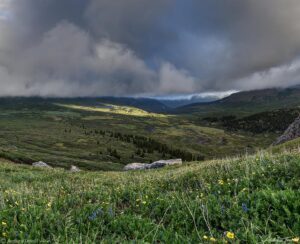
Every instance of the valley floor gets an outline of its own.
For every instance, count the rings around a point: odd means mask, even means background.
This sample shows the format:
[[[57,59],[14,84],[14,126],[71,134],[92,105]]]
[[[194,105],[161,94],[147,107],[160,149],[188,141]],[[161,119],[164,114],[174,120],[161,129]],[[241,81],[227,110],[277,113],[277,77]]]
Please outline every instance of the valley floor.
[[[82,172],[73,174],[62,169],[45,170],[14,164],[1,159],[0,168],[0,243],[8,240],[59,243],[129,242],[196,243],[216,242],[221,243],[286,243],[299,242],[300,232],[300,155],[298,150],[292,153],[269,154],[264,153],[246,157],[186,164],[180,167],[170,167],[159,170],[136,172]]]

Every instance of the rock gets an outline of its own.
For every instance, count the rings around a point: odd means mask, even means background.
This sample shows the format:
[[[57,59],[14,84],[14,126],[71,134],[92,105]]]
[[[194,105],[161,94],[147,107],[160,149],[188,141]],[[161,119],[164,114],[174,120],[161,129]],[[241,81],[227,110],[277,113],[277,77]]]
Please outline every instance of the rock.
[[[300,137],[300,115],[287,129],[282,136],[281,136],[272,144],[274,145],[278,145],[283,143],[289,141],[293,140],[299,137]]]
[[[182,159],[173,159],[169,160],[162,160],[154,162],[150,164],[134,163],[126,165],[124,168],[125,171],[136,170],[154,169],[160,168],[171,165],[182,165]]]
[[[70,172],[74,172],[74,173],[82,171],[76,166],[72,165],[70,169]]]
[[[182,165],[182,159],[173,159],[169,160],[163,160],[157,161],[151,164],[150,163],[150,168],[159,168],[171,165]]]
[[[142,170],[147,169],[149,168],[149,164],[135,163],[131,163],[133,164],[129,164],[124,167],[125,172],[126,171],[135,170]]]
[[[163,160],[155,162],[154,162],[150,164],[149,165],[149,169],[155,169],[165,167],[166,165],[163,161],[162,163]]]
[[[36,162],[31,165],[35,167],[46,168],[53,168],[46,163],[41,161],[38,162]]]

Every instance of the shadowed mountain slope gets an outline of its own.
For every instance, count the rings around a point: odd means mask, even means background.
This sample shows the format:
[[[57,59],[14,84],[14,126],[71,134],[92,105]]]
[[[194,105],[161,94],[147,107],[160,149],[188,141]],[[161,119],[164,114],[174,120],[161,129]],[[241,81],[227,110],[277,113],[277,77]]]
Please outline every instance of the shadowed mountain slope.
[[[275,109],[296,107],[300,105],[300,86],[290,87],[291,88],[281,89],[277,88],[260,90],[246,91],[233,94],[223,99],[214,102],[204,103],[196,103],[181,107],[176,110],[177,113],[194,113],[206,115],[209,114],[218,114],[220,113],[225,114],[229,114],[234,112],[235,114],[246,115]]]

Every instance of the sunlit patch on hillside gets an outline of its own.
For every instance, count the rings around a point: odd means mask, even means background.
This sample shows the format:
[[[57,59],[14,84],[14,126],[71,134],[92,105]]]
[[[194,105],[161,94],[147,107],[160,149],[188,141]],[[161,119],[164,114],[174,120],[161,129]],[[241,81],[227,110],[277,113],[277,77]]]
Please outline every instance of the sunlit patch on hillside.
[[[168,116],[162,114],[152,113],[137,108],[126,106],[121,106],[109,104],[101,104],[101,106],[97,107],[82,106],[78,105],[68,104],[54,104],[56,105],[67,108],[81,110],[95,112],[109,113],[123,115],[141,117],[147,117],[164,118]]]

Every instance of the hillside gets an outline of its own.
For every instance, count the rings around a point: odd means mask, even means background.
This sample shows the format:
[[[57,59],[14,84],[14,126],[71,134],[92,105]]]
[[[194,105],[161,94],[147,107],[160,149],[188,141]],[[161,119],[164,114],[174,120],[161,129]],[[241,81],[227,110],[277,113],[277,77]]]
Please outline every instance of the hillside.
[[[122,106],[126,106],[138,108],[144,110],[148,112],[163,113],[169,112],[171,109],[167,106],[156,99],[144,98],[117,97],[95,97],[61,98],[54,98],[32,97],[0,97],[0,108],[6,108],[17,109],[26,107],[31,108],[37,107],[35,108],[43,107],[46,105],[51,106],[51,104],[59,103],[66,104],[72,104],[90,106],[98,106],[101,104],[110,104]]]
[[[0,160],[0,191],[1,195],[0,234],[3,242],[10,240],[18,241],[31,240],[38,242],[65,243],[93,243],[101,241],[105,243],[117,242],[196,243],[216,242],[221,243],[288,243],[297,242],[300,235],[300,204],[299,199],[300,157],[298,151],[294,153],[276,155],[262,154],[246,157],[186,164],[181,167],[172,167],[159,170],[136,172],[105,172],[101,173],[83,172],[73,174],[61,169],[45,170],[14,164]]]
[[[300,86],[283,89],[270,89],[260,90],[246,91],[233,94],[225,98],[214,102],[206,103],[200,103],[192,104],[178,108],[177,107],[176,113],[194,113],[205,116],[212,115],[218,115],[222,114],[224,115],[233,114],[241,116],[251,115],[252,114],[270,110],[285,108],[291,108],[300,106]]]
[[[139,98],[119,97],[104,97],[96,99],[98,102],[111,104],[124,106],[135,107],[149,112],[162,113],[166,113],[171,111],[172,109],[168,106],[160,101],[155,99],[145,98]]]
[[[300,107],[294,108],[273,110],[256,113],[248,116],[240,117],[233,115],[217,117],[206,117],[199,119],[199,122],[208,126],[221,127],[225,129],[231,131],[245,131],[257,134],[269,132],[270,133],[276,133],[281,135],[294,121],[298,117],[300,113]]]

